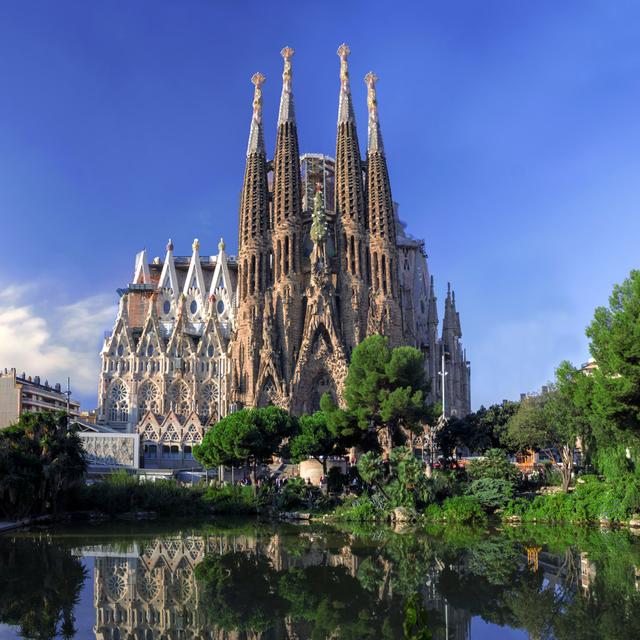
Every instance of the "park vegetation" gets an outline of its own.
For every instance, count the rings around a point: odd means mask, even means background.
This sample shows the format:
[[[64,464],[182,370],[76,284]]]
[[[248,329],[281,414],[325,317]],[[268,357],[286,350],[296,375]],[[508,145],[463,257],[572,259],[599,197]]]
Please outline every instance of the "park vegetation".
[[[0,513],[5,517],[23,517],[56,512],[72,504],[77,509],[100,510],[109,514],[142,511],[171,515],[305,511],[339,520],[361,521],[389,519],[482,523],[492,516],[527,521],[624,523],[640,516],[640,274],[635,270],[623,284],[615,287],[607,307],[598,308],[587,332],[596,366],[588,375],[568,362],[559,364],[554,381],[518,402],[505,401],[458,419],[438,420],[438,407],[428,404],[422,352],[410,347],[391,348],[384,336],[370,336],[354,349],[344,388],[344,403],[339,407],[328,394],[322,397],[320,412],[295,418],[279,407],[240,410],[221,419],[193,452],[204,468],[241,467],[249,470],[250,486],[181,486],[171,481],[147,483],[123,473],[86,487],[82,481],[85,463],[78,437],[67,425],[63,414],[24,415],[18,424],[0,433]],[[265,469],[274,459],[297,462],[310,458],[321,464],[325,481],[323,491],[294,478],[276,484]],[[431,474],[416,451],[424,452],[426,429],[432,431],[443,457]],[[343,456],[354,446],[360,457],[346,475],[328,465],[331,456]],[[536,451],[546,459],[525,474],[512,461],[514,455]],[[454,453],[462,451],[476,455],[469,464],[460,465]]]

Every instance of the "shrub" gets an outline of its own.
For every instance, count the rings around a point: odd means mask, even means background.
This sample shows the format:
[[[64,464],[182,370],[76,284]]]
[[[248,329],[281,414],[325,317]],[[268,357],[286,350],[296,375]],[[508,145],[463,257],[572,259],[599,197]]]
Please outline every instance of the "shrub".
[[[111,515],[135,511],[153,511],[162,515],[191,515],[206,512],[206,506],[202,499],[204,491],[202,487],[179,486],[174,480],[159,480],[155,482],[146,482],[121,470],[91,485],[83,487],[79,492],[77,504],[80,509],[97,510]]]
[[[467,488],[466,494],[474,498],[485,510],[491,512],[506,506],[513,496],[514,490],[514,486],[512,482],[503,479],[485,478],[479,478],[471,482]]]
[[[473,480],[486,478],[502,480],[507,480],[513,483],[517,483],[520,478],[520,473],[518,469],[507,457],[506,452],[500,449],[489,449],[483,457],[472,461],[467,468],[468,475]]]
[[[385,511],[368,496],[363,496],[353,499],[347,500],[333,512],[332,518],[336,520],[347,521],[355,521],[362,522],[383,520],[386,516]]]
[[[450,523],[461,524],[467,524],[482,523],[486,521],[486,516],[480,504],[473,498],[469,496],[456,496],[445,500],[442,505],[442,510],[444,518]]]
[[[574,522],[578,523],[597,522],[604,520],[615,523],[627,521],[640,510],[640,482],[633,475],[614,482],[601,481],[593,476],[583,476],[584,482],[578,484],[574,492],[537,496],[531,501],[521,500],[511,501],[504,510],[505,517],[516,515],[526,521],[561,522]]]
[[[254,496],[252,487],[243,485],[223,485],[208,487],[205,492],[204,499],[211,511],[220,514],[251,514],[256,513],[259,503],[259,497]]]

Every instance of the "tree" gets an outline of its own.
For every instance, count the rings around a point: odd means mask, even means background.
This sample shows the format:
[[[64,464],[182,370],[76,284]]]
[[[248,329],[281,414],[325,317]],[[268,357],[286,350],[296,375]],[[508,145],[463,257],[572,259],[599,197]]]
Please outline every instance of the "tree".
[[[567,492],[573,474],[576,440],[588,431],[588,421],[580,405],[579,398],[584,388],[589,382],[583,374],[568,362],[564,360],[556,371],[556,379],[554,384],[549,386],[540,394],[527,398],[521,402],[519,410],[508,423],[506,439],[520,450],[544,450],[559,470],[562,478],[562,490]],[[560,455],[560,462],[556,461],[555,452]]]
[[[481,453],[493,448],[505,447],[504,435],[508,421],[518,410],[519,403],[505,400],[501,403],[492,405],[487,408],[483,406],[477,411],[462,417],[451,417],[437,435],[437,447],[447,455],[458,448],[465,448],[472,452]]]
[[[83,480],[86,464],[85,454],[75,428],[67,429],[67,417],[65,412],[46,412],[26,413],[19,417],[18,423],[0,431],[0,512],[11,519],[49,512],[56,513],[62,501],[67,497],[71,489]]]
[[[194,457],[206,467],[210,468],[220,465],[249,465],[252,483],[255,492],[256,486],[256,473],[258,464],[266,463],[275,455],[279,455],[284,440],[295,434],[296,424],[286,411],[278,407],[271,406],[259,409],[244,409],[230,414],[218,422],[205,436],[201,445],[194,448]]]
[[[362,341],[353,351],[344,391],[346,410],[341,410],[327,399],[321,407],[326,410],[329,428],[339,437],[362,436],[372,428],[380,439],[386,439],[385,447],[389,449],[395,444],[403,443],[407,435],[411,438],[422,429],[422,422],[431,417],[431,412],[425,402],[427,387],[425,375],[423,354],[415,348],[406,346],[390,349],[387,338],[379,335],[373,335]]]
[[[590,339],[590,351],[597,364],[592,376],[593,382],[592,422],[596,430],[596,444],[600,447],[611,447],[615,445],[637,449],[640,445],[640,271],[634,269],[622,285],[616,285],[609,300],[609,306],[596,308],[593,320],[585,332]]]
[[[302,415],[298,421],[298,434],[292,438],[289,444],[289,451],[293,462],[299,462],[308,458],[314,458],[322,465],[323,475],[327,477],[327,457],[333,455],[343,455],[344,449],[340,445],[334,434],[327,425],[327,417],[321,410],[311,415]]]

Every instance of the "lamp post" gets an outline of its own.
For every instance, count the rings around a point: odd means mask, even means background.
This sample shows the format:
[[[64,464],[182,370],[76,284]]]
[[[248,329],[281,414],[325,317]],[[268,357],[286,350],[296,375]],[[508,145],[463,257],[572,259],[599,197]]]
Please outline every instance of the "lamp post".
[[[445,357],[446,353],[443,347],[441,362],[441,371],[438,373],[441,377],[441,382],[442,404],[442,419],[444,420],[446,416],[445,401],[446,389],[445,378],[448,374],[445,367]]]

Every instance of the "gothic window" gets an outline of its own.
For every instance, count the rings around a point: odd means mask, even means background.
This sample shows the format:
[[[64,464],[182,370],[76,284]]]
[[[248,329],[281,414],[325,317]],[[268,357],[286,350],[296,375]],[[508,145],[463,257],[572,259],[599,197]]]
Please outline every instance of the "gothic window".
[[[180,436],[177,431],[173,424],[170,424],[162,436],[162,442],[167,442],[180,443]]]
[[[150,411],[154,413],[159,413],[159,393],[155,384],[149,381],[147,381],[139,388],[138,399],[139,412],[141,416]]]
[[[214,355],[215,350],[213,345],[209,345],[207,350],[207,354],[209,358],[213,357]]]
[[[189,413],[190,409],[190,394],[187,385],[182,381],[177,381],[170,387],[169,396],[170,408],[178,414],[181,415],[185,415]]]
[[[128,422],[129,413],[128,392],[125,386],[121,380],[116,380],[111,387],[108,396],[108,418],[110,422]]]
[[[149,343],[147,349],[147,354],[150,358],[153,355],[154,351],[154,349],[153,344]]]
[[[117,348],[117,353],[119,357],[122,357],[124,353],[124,346],[121,344],[119,344]]]
[[[198,308],[198,304],[196,300],[192,300],[191,304],[190,305],[190,310],[191,314],[196,314]]]
[[[163,312],[166,316],[167,315],[170,313],[171,308],[171,304],[169,300],[165,300],[163,304]]]

